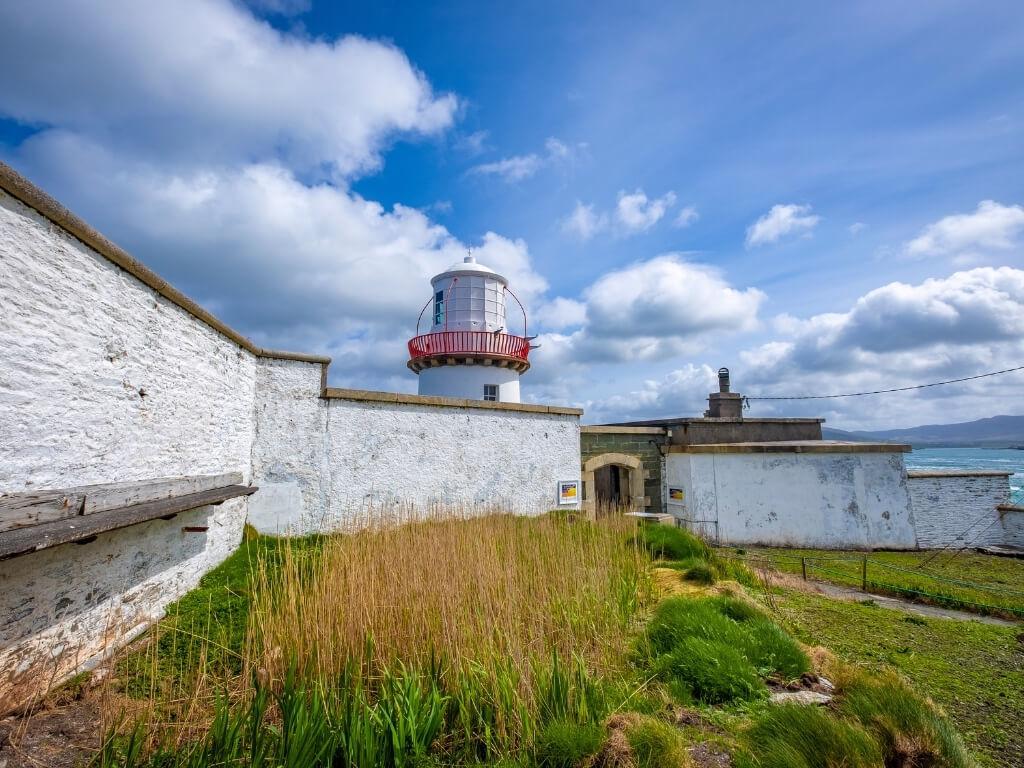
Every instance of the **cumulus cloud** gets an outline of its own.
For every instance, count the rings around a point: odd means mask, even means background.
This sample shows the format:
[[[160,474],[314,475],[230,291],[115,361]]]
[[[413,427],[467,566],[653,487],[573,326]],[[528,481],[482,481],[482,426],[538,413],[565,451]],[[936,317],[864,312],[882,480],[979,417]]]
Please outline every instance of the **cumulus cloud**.
[[[682,208],[673,221],[673,226],[677,228],[686,228],[690,226],[699,219],[699,213],[695,207],[691,205]]]
[[[571,147],[557,138],[549,137],[545,142],[545,150],[544,154],[533,153],[505,158],[495,161],[476,165],[470,169],[469,174],[498,176],[508,183],[513,183],[532,177],[540,170],[546,166],[552,165],[570,158],[573,151]]]
[[[746,238],[747,248],[774,243],[788,236],[798,234],[807,234],[819,223],[820,217],[811,213],[811,206],[807,205],[787,204],[776,204],[769,211],[748,228]]]
[[[588,240],[598,233],[605,230],[608,225],[608,219],[605,214],[596,212],[594,204],[586,205],[578,200],[573,212],[562,221],[561,226],[564,232],[574,235],[584,241]]]
[[[915,238],[905,244],[904,251],[907,256],[914,258],[941,256],[952,256],[967,260],[982,254],[1006,251],[1019,245],[1021,236],[1024,231],[1024,207],[1017,205],[1004,205],[991,200],[980,201],[974,212],[947,216],[929,225]]]
[[[85,134],[116,147],[121,154],[152,158],[163,165],[173,162],[238,163],[273,157],[305,172],[325,169],[345,177],[379,167],[381,150],[395,134],[436,134],[452,124],[458,103],[452,94],[435,95],[426,79],[395,46],[350,35],[334,40],[312,40],[280,32],[229,0],[184,0],[171,4],[114,0],[97,13],[94,4],[42,2],[2,4],[0,11],[0,69],[18,76],[0,78],[0,113],[15,120]]]
[[[803,320],[788,318],[776,327],[787,336],[742,352],[741,359],[748,372],[743,391],[751,394],[823,394],[891,388],[953,378],[1019,365],[1024,356],[1024,271],[1008,267],[982,267],[912,284],[894,282],[864,294],[846,312],[819,314]],[[895,396],[807,403],[761,404],[761,408],[813,409],[828,407],[840,426],[873,426],[924,423],[929,419],[947,421],[949,412],[991,414],[1004,406],[1012,412],[1016,396],[999,398],[1000,388],[1020,386],[1018,382],[983,380]]]
[[[661,220],[675,203],[676,195],[672,190],[657,198],[649,198],[641,188],[633,192],[619,191],[615,209],[609,213],[597,210],[594,204],[587,204],[577,201],[575,209],[561,223],[562,230],[585,241],[602,232],[609,232],[615,235],[626,236],[641,233],[650,229]],[[695,209],[685,208],[676,221],[674,226],[686,226],[698,217]]]
[[[640,188],[630,194],[620,190],[615,211],[615,220],[629,233],[646,231],[656,224],[675,203],[675,194],[671,191],[658,198],[650,199]]]
[[[583,292],[582,306],[571,307],[577,318],[584,317],[583,325],[571,334],[548,337],[545,342],[557,349],[563,358],[570,356],[578,363],[662,359],[666,357],[700,350],[706,346],[711,332],[734,333],[757,328],[757,312],[765,296],[755,288],[739,289],[730,286],[718,271],[708,266],[690,263],[677,254],[665,254],[603,275]]]
[[[708,392],[717,391],[717,370],[705,365],[688,364],[682,368],[673,370],[660,379],[645,380],[639,388],[623,393],[587,401],[584,406],[588,421],[599,423],[613,421],[625,421],[700,415],[706,409]]]
[[[535,313],[535,318],[541,326],[554,330],[561,330],[582,325],[586,320],[586,305],[582,302],[572,299],[561,297],[557,297],[551,301],[541,305]]]

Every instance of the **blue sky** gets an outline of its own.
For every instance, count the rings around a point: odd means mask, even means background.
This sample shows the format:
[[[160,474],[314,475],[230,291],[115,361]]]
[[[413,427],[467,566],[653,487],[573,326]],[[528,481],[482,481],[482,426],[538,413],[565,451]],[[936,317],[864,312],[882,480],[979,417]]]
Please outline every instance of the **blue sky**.
[[[172,5],[112,2],[101,16],[86,3],[43,2],[0,9],[0,156],[228,322],[266,345],[332,354],[332,381],[341,385],[415,391],[415,377],[404,368],[404,343],[429,292],[427,278],[472,245],[481,259],[506,272],[525,301],[542,346],[523,382],[526,399],[583,404],[591,421],[697,413],[719,364],[732,367],[737,388],[749,394],[822,393],[918,383],[1024,364],[1024,10],[1013,2],[795,3],[648,3],[640,11],[611,3],[524,3],[511,10],[481,3],[368,4],[183,0]],[[1016,411],[1023,377],[1016,375],[919,394],[813,404],[755,405],[754,414],[822,415],[842,427],[903,426]]]

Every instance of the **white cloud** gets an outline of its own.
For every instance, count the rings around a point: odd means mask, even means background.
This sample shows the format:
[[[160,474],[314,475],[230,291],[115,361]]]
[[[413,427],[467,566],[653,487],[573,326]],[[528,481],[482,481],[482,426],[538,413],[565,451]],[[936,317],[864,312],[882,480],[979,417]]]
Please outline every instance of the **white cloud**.
[[[479,130],[472,133],[461,136],[455,142],[455,147],[459,150],[471,156],[479,155],[487,149],[486,142],[489,135],[488,131],[484,130]]]
[[[717,370],[707,365],[688,364],[684,367],[671,371],[660,380],[645,380],[639,389],[585,402],[585,412],[588,421],[598,423],[662,418],[702,414],[707,405],[708,392],[717,391]]]
[[[741,361],[747,370],[739,389],[746,394],[827,394],[892,388],[955,378],[1019,365],[1024,356],[1024,269],[982,267],[912,284],[894,282],[871,291],[855,301],[847,312],[819,314],[801,321],[787,316],[775,328],[785,336],[741,353]],[[950,421],[949,413],[986,415],[1014,411],[1022,377],[995,380],[987,379],[908,393],[820,402],[755,403],[759,411],[814,413],[821,409],[841,427],[901,426]]]
[[[149,157],[160,163],[223,164],[275,160],[306,171],[326,168],[344,177],[379,167],[382,148],[397,133],[436,134],[452,124],[458,102],[452,94],[435,95],[426,79],[396,47],[352,35],[334,40],[314,40],[280,32],[229,0],[181,0],[172,4],[112,0],[99,14],[90,3],[41,2],[0,4],[0,70],[18,75],[0,78],[0,105],[5,116],[29,123],[57,126],[116,146],[123,156]]]
[[[586,320],[586,305],[579,301],[562,297],[557,297],[551,301],[541,305],[535,313],[535,318],[541,326],[554,330],[561,330],[582,325]]]
[[[603,275],[583,292],[582,301],[561,305],[562,315],[583,324],[569,335],[547,334],[544,343],[552,348],[541,354],[546,359],[557,358],[558,366],[570,359],[577,364],[638,360],[663,360],[671,356],[695,352],[705,348],[713,333],[732,333],[755,329],[758,325],[757,313],[765,295],[755,289],[735,289],[713,268],[688,262],[677,254],[665,254]],[[573,327],[567,321],[562,328]]]
[[[505,182],[516,182],[533,176],[544,165],[541,157],[535,154],[515,156],[492,162],[480,164],[473,167],[470,172],[475,174],[500,176]]]
[[[597,210],[595,204],[587,204],[577,201],[575,208],[561,223],[562,230],[585,241],[604,231],[621,236],[627,236],[647,231],[663,218],[676,201],[675,192],[669,191],[660,197],[651,200],[641,188],[631,193],[620,191],[615,209],[610,213]],[[683,210],[674,225],[686,226],[697,218],[697,211],[691,207]]]
[[[1006,206],[991,200],[986,200],[979,203],[976,210],[971,213],[950,215],[924,228],[920,235],[904,245],[905,255],[916,258],[939,256],[951,256],[967,258],[993,251],[1006,251],[1019,245],[1021,235],[1024,231],[1024,208],[1019,205]]]
[[[561,226],[563,231],[572,234],[585,241],[590,239],[597,233],[605,230],[608,225],[607,215],[595,212],[594,204],[586,205],[578,200],[572,213],[563,220]]]
[[[858,221],[851,224],[847,227],[849,233],[854,236],[858,234],[866,228],[866,224]]]
[[[532,153],[514,156],[491,162],[476,165],[469,170],[469,174],[498,176],[508,183],[514,183],[532,177],[542,168],[571,159],[574,149],[557,138],[549,137],[545,142],[545,154]]]
[[[683,207],[673,221],[673,226],[677,228],[687,228],[697,221],[700,217],[696,207],[691,205]]]
[[[808,233],[820,222],[820,217],[811,213],[811,206],[807,205],[785,204],[777,204],[747,229],[746,243],[747,247],[751,247],[773,243],[789,235],[804,233]]]
[[[676,198],[674,193],[670,191],[657,199],[650,199],[640,188],[630,194],[620,190],[615,211],[615,220],[629,233],[646,231],[660,220],[674,203]]]

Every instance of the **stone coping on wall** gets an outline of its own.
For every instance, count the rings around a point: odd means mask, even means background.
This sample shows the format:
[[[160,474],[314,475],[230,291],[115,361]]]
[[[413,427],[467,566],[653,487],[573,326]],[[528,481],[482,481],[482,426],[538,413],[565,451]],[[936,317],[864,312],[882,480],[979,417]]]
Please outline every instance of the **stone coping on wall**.
[[[329,364],[332,358],[324,356],[273,350],[260,347],[243,335],[231,328],[172,286],[165,280],[101,234],[65,207],[4,163],[0,162],[0,189],[46,218],[102,256],[130,274],[156,292],[194,317],[258,357],[314,363]]]
[[[1000,512],[1013,512],[1024,513],[1024,505],[1008,504],[1003,504],[1001,505],[997,505],[996,509]]]
[[[597,425],[584,425],[580,427],[583,434],[636,434],[665,435],[666,431],[665,428],[657,427],[648,427]]]
[[[761,424],[817,424],[826,423],[824,418],[782,417],[777,418],[765,417],[746,418],[742,417],[679,417],[675,418],[635,421],[615,423],[601,426],[632,427],[667,427],[680,424],[703,423],[740,424],[744,423]]]
[[[441,407],[464,408],[579,416],[583,414],[583,409],[557,406],[477,400],[374,391],[328,387],[323,390],[322,397],[328,399]]]
[[[900,444],[809,440],[800,441],[748,442],[713,444],[698,444],[686,446],[670,446],[667,450],[671,453],[712,453],[716,454],[807,453],[833,454],[838,453],[901,453],[910,451],[912,446]]]
[[[910,478],[932,478],[955,477],[1008,477],[1013,475],[1014,471],[996,470],[961,470],[957,469],[939,470],[908,470],[906,475]]]

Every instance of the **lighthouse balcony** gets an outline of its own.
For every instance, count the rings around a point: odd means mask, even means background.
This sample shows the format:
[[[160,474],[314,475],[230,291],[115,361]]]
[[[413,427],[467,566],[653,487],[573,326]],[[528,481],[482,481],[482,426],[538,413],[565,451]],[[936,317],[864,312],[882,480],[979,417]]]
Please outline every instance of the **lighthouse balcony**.
[[[426,368],[447,365],[482,364],[511,368],[521,373],[530,367],[529,359],[530,339],[501,332],[475,331],[442,331],[415,336],[408,343],[409,358],[408,367],[417,373]]]

